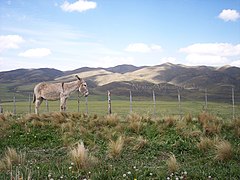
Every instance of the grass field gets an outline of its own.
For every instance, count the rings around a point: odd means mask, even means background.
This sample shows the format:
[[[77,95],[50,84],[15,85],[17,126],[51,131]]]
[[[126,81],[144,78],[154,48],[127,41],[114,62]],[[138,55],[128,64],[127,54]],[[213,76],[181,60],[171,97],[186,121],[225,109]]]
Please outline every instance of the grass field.
[[[155,112],[153,101],[149,100],[137,100],[132,102],[132,111],[142,115],[147,114],[153,116],[163,117],[169,115],[179,115],[183,116],[189,113],[196,116],[201,111],[205,110],[205,102],[201,101],[182,101],[180,107],[178,101],[156,101]],[[102,115],[106,115],[108,112],[108,102],[101,97],[92,97],[88,99],[87,107],[84,97],[80,101],[79,112],[84,113],[89,112],[87,113],[93,115],[95,114]],[[208,112],[217,116],[224,118],[233,118],[233,109],[231,103],[208,102],[207,109]],[[120,100],[118,99],[113,99],[111,103],[112,107],[112,112],[117,114],[126,116],[130,111],[130,102],[125,99]],[[23,101],[16,101],[16,114],[26,114],[30,112],[34,112],[34,105],[31,101],[30,104],[27,98]],[[40,107],[40,112],[42,113],[59,111],[59,101],[48,101],[48,110],[44,100]],[[67,101],[67,112],[78,112],[78,103],[76,99],[75,100],[71,100]],[[6,102],[1,104],[4,111],[7,112],[13,112],[14,106],[14,102]],[[235,117],[240,116],[240,105],[236,103],[234,108],[235,112]]]
[[[168,116],[161,118],[152,118],[146,114],[142,115],[135,113],[131,113],[125,116],[115,114],[109,115],[88,115],[81,113],[63,113],[54,112],[38,115],[30,114],[15,116],[10,113],[0,114],[0,179],[118,179],[234,179],[240,179],[239,169],[240,157],[240,118],[233,121],[225,119],[206,113],[200,113],[196,116],[189,114],[179,119],[179,116]]]

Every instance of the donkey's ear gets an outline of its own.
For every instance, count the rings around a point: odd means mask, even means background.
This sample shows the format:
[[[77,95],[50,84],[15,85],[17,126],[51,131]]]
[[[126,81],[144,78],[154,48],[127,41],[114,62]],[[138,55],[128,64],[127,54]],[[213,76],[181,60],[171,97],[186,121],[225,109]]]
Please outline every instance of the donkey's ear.
[[[83,79],[78,76],[78,75],[74,76],[79,80],[81,81]]]

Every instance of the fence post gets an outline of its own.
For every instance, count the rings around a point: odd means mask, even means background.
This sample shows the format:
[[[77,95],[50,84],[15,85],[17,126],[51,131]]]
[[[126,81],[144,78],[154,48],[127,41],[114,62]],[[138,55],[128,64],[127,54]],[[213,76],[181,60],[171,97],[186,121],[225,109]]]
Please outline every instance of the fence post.
[[[15,116],[16,112],[16,98],[14,93],[13,102],[13,113]]]
[[[87,115],[88,113],[88,97],[86,97],[85,100],[86,112]]]
[[[132,111],[132,94],[130,89],[130,114]]]
[[[156,112],[156,102],[155,93],[153,89],[153,103],[154,107],[153,114],[155,118]]]
[[[31,113],[31,94],[29,92],[29,113]]]
[[[80,92],[78,90],[77,104],[78,102],[78,114],[80,111]]]
[[[178,88],[178,102],[179,110],[179,114],[180,118],[182,118],[182,114],[181,105],[181,101],[180,90]]]
[[[207,112],[208,104],[208,100],[207,93],[207,89],[205,89],[205,109]]]
[[[46,111],[49,112],[49,109],[48,100],[44,100],[46,101]]]
[[[235,102],[234,91],[234,87],[232,87],[232,111],[233,121],[235,118]]]
[[[108,91],[108,114],[111,114],[112,113],[111,106],[111,93],[112,92]]]

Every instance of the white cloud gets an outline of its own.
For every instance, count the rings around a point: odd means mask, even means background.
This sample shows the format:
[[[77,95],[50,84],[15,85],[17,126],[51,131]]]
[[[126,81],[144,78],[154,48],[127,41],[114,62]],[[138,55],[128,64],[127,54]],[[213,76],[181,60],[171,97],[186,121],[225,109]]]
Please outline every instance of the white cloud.
[[[224,9],[219,15],[218,17],[223,20],[226,21],[235,21],[240,18],[240,16],[239,12],[235,11],[237,10],[228,9]]]
[[[229,65],[233,66],[240,67],[240,60],[235,60],[237,61],[234,61]]]
[[[95,9],[97,7],[97,3],[92,1],[83,0],[79,0],[73,3],[72,4],[67,1],[64,2],[61,6],[62,10],[69,12],[77,11],[80,12],[86,11],[90,9]]]
[[[162,47],[159,45],[154,44],[150,45],[149,45],[142,43],[131,43],[133,44],[129,44],[125,50],[125,51],[132,52],[148,53],[153,52],[160,52],[162,51]]]
[[[220,66],[228,64],[231,62],[232,57],[239,57],[240,55],[240,44],[234,45],[227,43],[204,43],[200,44],[194,44],[184,48],[179,49],[179,52],[187,53],[186,60],[188,65],[203,65]]]
[[[233,56],[240,55],[240,44],[234,45],[226,43],[197,43],[199,44],[194,44],[184,48],[182,48],[178,51],[190,54],[205,54],[209,55],[226,56]]]
[[[194,54],[190,54],[186,56],[186,62],[187,60],[186,64],[189,65],[200,65],[217,66],[223,66],[227,64],[229,64],[229,59],[228,59],[225,57],[214,55],[208,55]]]
[[[19,54],[19,56],[30,58],[39,58],[47,56],[51,54],[51,50],[46,48],[38,48],[34,49],[31,49],[27,50],[24,52]]]
[[[19,48],[19,44],[24,42],[24,40],[21,36],[17,35],[6,35],[4,36],[0,36],[0,52],[1,52],[7,49],[15,49]]]

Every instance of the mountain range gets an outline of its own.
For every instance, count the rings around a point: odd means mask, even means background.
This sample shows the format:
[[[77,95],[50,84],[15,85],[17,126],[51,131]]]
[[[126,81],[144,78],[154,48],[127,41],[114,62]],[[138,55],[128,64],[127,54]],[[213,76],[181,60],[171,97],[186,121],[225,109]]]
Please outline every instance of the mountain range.
[[[206,66],[187,66],[179,64],[164,63],[164,64],[153,66],[144,66],[138,67],[131,65],[124,64],[108,68],[97,68],[83,67],[70,71],[62,71],[55,69],[46,68],[32,69],[16,69],[16,70],[0,72],[0,84],[5,85],[0,90],[0,92],[4,90],[10,92],[17,91],[20,93],[31,92],[34,85],[39,82],[46,81],[51,81],[62,82],[74,80],[76,74],[80,77],[84,78],[87,81],[90,91],[94,94],[106,93],[106,90],[110,90],[118,95],[124,95],[130,90],[135,91],[135,94],[142,96],[152,93],[152,90],[161,91],[171,94],[171,90],[175,92],[177,89],[186,90],[203,90],[208,89],[209,92],[222,94],[229,93],[232,86],[238,94],[240,91],[240,68],[231,66],[224,66],[219,68]]]

